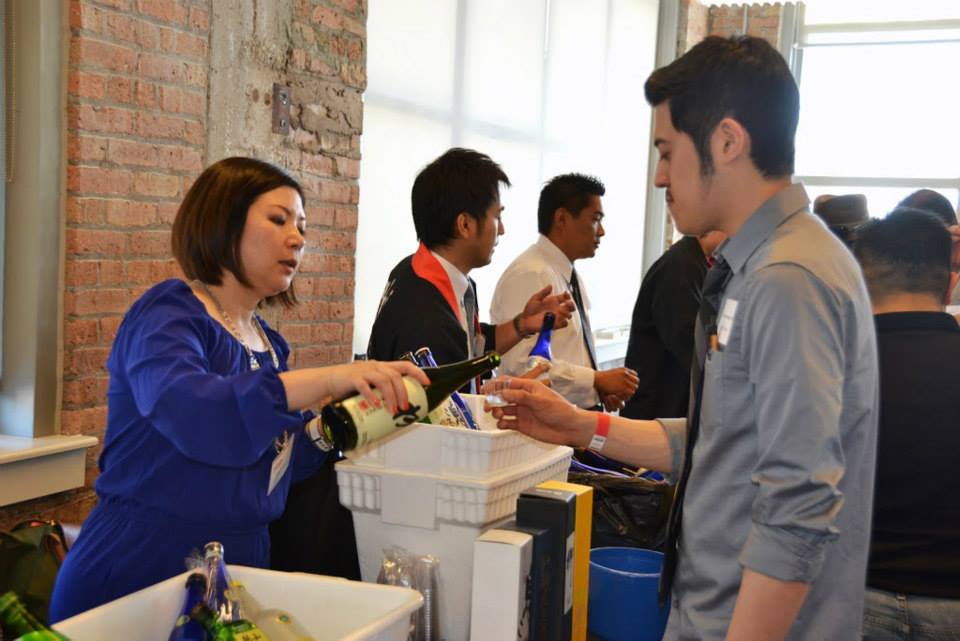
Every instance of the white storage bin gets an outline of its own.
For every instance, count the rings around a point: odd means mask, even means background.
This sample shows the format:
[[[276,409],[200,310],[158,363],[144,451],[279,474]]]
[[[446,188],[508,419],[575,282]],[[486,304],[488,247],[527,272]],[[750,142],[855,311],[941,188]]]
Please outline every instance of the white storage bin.
[[[404,588],[378,585],[310,574],[281,572],[231,565],[229,570],[233,578],[245,584],[251,594],[265,607],[276,607],[290,612],[317,641],[406,641],[409,633],[410,615],[420,607],[423,599],[418,592]],[[182,606],[185,582],[189,572],[185,573],[60,622],[53,627],[73,641],[166,641]]]
[[[414,424],[371,446],[348,456],[354,464],[429,474],[451,475],[465,477],[485,477],[504,469],[525,463],[552,451],[555,446],[537,441],[513,430],[499,430],[491,415],[483,412],[483,396],[463,394],[481,429],[475,430],[420,423]]]
[[[386,547],[398,545],[417,555],[431,554],[439,559],[438,609],[441,638],[445,641],[468,641],[469,633],[474,539],[487,528],[495,526],[515,514],[517,497],[521,491],[549,479],[565,480],[573,451],[568,447],[550,446],[538,456],[482,479],[424,474],[363,466],[345,460],[336,464],[341,503],[352,511],[362,577],[366,581],[376,581]]]

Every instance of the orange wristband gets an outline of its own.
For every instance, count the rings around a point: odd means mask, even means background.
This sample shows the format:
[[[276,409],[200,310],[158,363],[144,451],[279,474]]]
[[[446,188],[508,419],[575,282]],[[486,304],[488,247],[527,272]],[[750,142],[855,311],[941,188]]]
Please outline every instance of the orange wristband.
[[[599,412],[597,416],[597,428],[588,447],[592,450],[599,452],[601,451],[606,441],[610,426],[611,416],[603,412]]]

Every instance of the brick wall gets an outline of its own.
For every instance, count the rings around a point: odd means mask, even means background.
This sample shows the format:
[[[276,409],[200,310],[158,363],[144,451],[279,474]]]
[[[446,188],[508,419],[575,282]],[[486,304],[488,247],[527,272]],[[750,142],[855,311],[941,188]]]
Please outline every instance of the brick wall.
[[[308,253],[296,286],[302,304],[291,312],[265,314],[293,345],[292,366],[322,365],[349,360],[351,350],[360,139],[365,68],[365,0],[71,0],[67,101],[67,172],[62,433],[103,436],[106,422],[106,358],[123,313],[144,290],[160,280],[181,275],[170,256],[169,229],[181,198],[204,166],[226,155],[249,154],[280,164],[302,181],[307,193]],[[98,449],[89,453],[85,488],[0,508],[0,529],[34,516],[80,523],[93,505]],[[236,14],[255,15],[251,31],[242,35],[241,54],[228,62],[233,75],[224,79],[211,62],[217,55],[217,30],[240,28]],[[271,134],[272,83],[290,85],[293,104],[290,135]],[[264,16],[273,13],[275,20],[265,26]],[[243,83],[232,84],[239,69]]]
[[[729,36],[743,34],[764,38],[770,42],[774,47],[778,47],[779,30],[782,7],[781,3],[765,3],[763,4],[742,4],[718,5],[709,7],[708,28],[709,35]],[[746,11],[746,30],[744,30],[744,15]]]

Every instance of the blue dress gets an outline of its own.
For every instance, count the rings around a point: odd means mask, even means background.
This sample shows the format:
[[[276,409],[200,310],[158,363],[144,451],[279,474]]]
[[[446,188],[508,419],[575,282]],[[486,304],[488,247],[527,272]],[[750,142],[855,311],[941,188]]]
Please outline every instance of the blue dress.
[[[151,288],[129,310],[119,328],[109,359],[108,421],[96,487],[99,500],[86,521],[57,578],[50,608],[50,622],[55,622],[186,571],[185,558],[213,539],[224,543],[226,562],[266,568],[269,561],[268,524],[282,514],[290,483],[300,480],[319,470],[325,455],[311,444],[301,430],[309,414],[288,411],[286,395],[277,372],[285,370],[289,348],[280,335],[262,323],[280,361],[279,371],[273,366],[269,353],[255,353],[262,367],[252,371],[244,347],[211,316],[184,281],[170,279]],[[267,493],[273,465],[283,433],[293,434],[291,464],[271,493]]]

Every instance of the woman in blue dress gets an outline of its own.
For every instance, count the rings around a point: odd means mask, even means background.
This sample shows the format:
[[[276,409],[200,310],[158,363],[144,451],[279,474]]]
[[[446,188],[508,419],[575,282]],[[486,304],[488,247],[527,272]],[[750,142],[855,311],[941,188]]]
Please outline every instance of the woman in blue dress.
[[[168,280],[151,288],[130,308],[119,328],[109,358],[108,422],[96,486],[99,502],[88,517],[56,580],[49,616],[53,623],[185,571],[185,559],[213,539],[223,542],[228,562],[265,568],[269,561],[268,524],[282,513],[289,485],[317,471],[325,456],[304,434],[304,425],[313,415],[306,409],[359,391],[376,403],[371,387],[379,389],[389,409],[408,402],[400,376],[411,375],[426,383],[423,373],[408,363],[363,362],[322,368],[287,369],[288,344],[255,313],[260,305],[295,305],[293,281],[303,257],[305,225],[302,188],[292,177],[268,163],[246,158],[227,158],[206,169],[189,190],[171,229],[173,252],[188,281]]]

